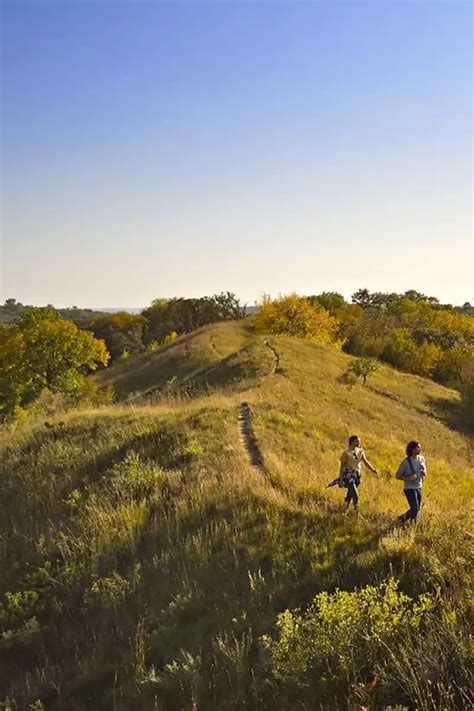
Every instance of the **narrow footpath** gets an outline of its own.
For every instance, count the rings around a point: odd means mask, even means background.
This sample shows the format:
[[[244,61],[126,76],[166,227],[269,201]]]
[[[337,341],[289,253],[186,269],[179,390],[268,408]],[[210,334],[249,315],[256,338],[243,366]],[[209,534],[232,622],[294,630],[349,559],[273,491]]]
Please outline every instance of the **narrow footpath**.
[[[239,409],[238,420],[239,438],[247,454],[249,462],[251,466],[263,469],[263,460],[256,439],[254,435],[251,421],[252,417],[250,408],[248,404],[245,402],[240,405]]]

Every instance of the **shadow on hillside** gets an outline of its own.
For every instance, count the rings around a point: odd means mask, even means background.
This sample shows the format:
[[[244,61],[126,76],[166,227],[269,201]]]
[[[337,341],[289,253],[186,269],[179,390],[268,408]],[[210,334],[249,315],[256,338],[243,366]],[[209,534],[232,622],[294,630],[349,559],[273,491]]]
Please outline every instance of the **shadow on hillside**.
[[[180,348],[165,360],[161,358],[162,354],[149,359],[139,366],[135,366],[126,377],[120,378],[113,382],[118,399],[133,399],[148,396],[162,389],[173,378],[180,380],[187,376],[199,366],[200,359],[186,350],[186,342],[184,348]]]
[[[102,479],[108,471],[125,460],[132,453],[137,453],[142,462],[149,462],[168,470],[175,470],[186,465],[193,455],[186,450],[187,437],[180,428],[160,425],[155,430],[132,434],[119,444],[110,444],[102,450],[77,459],[71,458],[67,465],[68,471],[67,479],[60,476],[65,466],[64,459],[55,466],[54,461],[41,481],[37,494],[32,497],[29,490],[35,479],[35,472],[29,467],[22,476],[18,477],[24,463],[35,460],[47,444],[51,436],[49,432],[36,440],[22,451],[20,459],[15,456],[12,467],[5,457],[5,474],[0,481],[1,505],[1,519],[5,535],[13,536],[16,545],[4,550],[4,555],[12,555],[16,564],[21,560],[33,560],[37,554],[28,539],[32,535],[37,538],[46,532],[54,522],[70,516],[70,511],[65,502],[72,490],[100,489]],[[73,440],[73,434],[83,442],[86,433],[79,430],[75,433],[70,433],[69,440]],[[22,503],[20,509],[17,502],[20,496]],[[48,515],[43,509],[47,505]],[[10,569],[6,565],[5,574]]]
[[[242,381],[242,388],[246,387],[243,381],[251,379],[265,373],[268,368],[266,368],[265,358],[258,352],[254,344],[250,344],[223,358],[215,365],[205,368],[190,377],[186,382],[192,383],[198,390],[207,389],[213,389],[222,387],[235,385],[236,381]]]
[[[415,412],[422,416],[428,417],[440,421],[448,427],[461,433],[466,435],[470,435],[474,434],[474,428],[469,423],[463,410],[461,403],[445,398],[430,397],[426,408],[422,408],[406,402],[397,395],[386,390],[369,385],[366,388],[375,393],[409,408],[411,412]]]
[[[385,389],[377,387],[367,384],[365,387],[371,391],[386,398],[399,403],[403,404],[403,400],[397,395]],[[342,377],[347,374],[344,373]]]
[[[162,346],[156,351],[152,353],[143,353],[132,358],[129,362],[113,366],[102,374],[99,380],[101,387],[113,386],[118,399],[124,399],[134,394],[136,398],[150,395],[161,390],[171,378],[175,377],[180,381],[204,368],[202,362],[208,362],[208,368],[215,360],[217,355],[220,359],[223,355],[215,342],[216,335],[212,333],[208,344],[195,338],[209,329],[209,324],[192,332],[179,336],[176,340]],[[248,337],[253,334],[253,325],[246,323],[241,327]]]
[[[183,335],[175,341],[160,347],[158,351],[151,353],[146,353],[136,356],[126,363],[112,366],[99,380],[101,387],[113,386],[116,395],[119,400],[124,399],[135,393],[137,398],[148,394],[163,387],[169,379],[175,376],[180,379],[197,368],[202,361],[203,350],[192,343],[203,328],[192,333]]]
[[[151,463],[159,466],[166,470],[174,470],[186,464],[191,456],[186,453],[186,438],[180,429],[162,425],[154,431],[134,434],[119,446],[112,447],[83,463],[74,470],[73,478],[79,484],[83,486],[99,481],[111,468],[124,461],[132,453],[137,454],[143,463]]]
[[[474,429],[473,425],[469,423],[467,415],[463,408],[461,403],[443,398],[431,398],[430,403],[436,418],[440,420],[451,429],[458,431],[465,435],[474,435]]]

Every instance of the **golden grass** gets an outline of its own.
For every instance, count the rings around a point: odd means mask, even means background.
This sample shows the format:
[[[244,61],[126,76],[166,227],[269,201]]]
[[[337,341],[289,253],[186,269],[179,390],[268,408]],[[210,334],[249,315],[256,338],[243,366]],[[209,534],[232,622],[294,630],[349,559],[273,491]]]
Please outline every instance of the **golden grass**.
[[[0,638],[1,688],[21,709],[61,688],[58,708],[96,708],[206,708],[274,708],[275,688],[258,664],[258,635],[271,631],[277,612],[309,601],[317,591],[358,586],[395,574],[410,595],[448,585],[465,605],[466,570],[471,562],[467,533],[472,497],[472,438],[455,428],[458,394],[434,383],[384,367],[364,386],[349,387],[339,380],[351,357],[329,348],[282,337],[268,339],[280,355],[280,370],[272,372],[273,356],[260,337],[253,337],[246,324],[228,323],[204,328],[164,348],[98,375],[101,385],[114,384],[123,402],[56,413],[47,429],[39,413],[13,431],[1,432],[0,511],[0,593],[30,590],[39,598],[32,609],[26,598],[16,611],[0,607],[0,620],[9,637]],[[404,531],[393,526],[394,516],[407,508],[400,484],[393,478],[408,439],[420,439],[429,465],[420,525]],[[337,474],[340,453],[351,433],[360,434],[368,457],[381,473],[379,480],[365,472],[361,489],[362,516],[340,516],[342,490],[324,488]],[[145,493],[140,486],[128,493],[110,489],[110,479],[132,452],[144,466],[160,467],[167,483]],[[243,400],[251,405],[253,429],[263,456],[263,470],[250,467],[238,436],[237,413]],[[158,388],[161,396],[150,403],[150,391]],[[38,621],[39,631],[31,632],[32,616]],[[163,389],[174,375],[178,378],[172,388]]]

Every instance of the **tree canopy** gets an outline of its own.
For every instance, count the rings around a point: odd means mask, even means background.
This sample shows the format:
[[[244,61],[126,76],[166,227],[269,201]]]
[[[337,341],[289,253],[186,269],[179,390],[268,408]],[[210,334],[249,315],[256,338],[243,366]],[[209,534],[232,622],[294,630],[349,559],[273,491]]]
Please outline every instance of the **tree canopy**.
[[[143,340],[147,322],[144,316],[121,311],[116,313],[103,315],[98,317],[87,323],[86,328],[94,333],[96,338],[104,340],[112,360],[116,360],[126,352],[132,355],[142,351],[144,347]]]
[[[15,323],[0,326],[0,415],[7,416],[17,408],[34,401],[45,387],[54,392],[74,393],[81,386],[85,374],[94,370],[101,364],[105,366],[110,358],[104,342],[95,338],[93,334],[79,329],[77,325],[61,318],[57,311],[49,307],[24,309]]]
[[[156,299],[149,308],[144,310],[143,315],[147,322],[146,335],[146,341],[150,342],[156,340],[161,341],[170,333],[174,331],[179,335],[189,332],[207,324],[224,320],[238,319],[245,317],[245,308],[240,303],[236,296],[230,292],[198,298],[186,298]]]
[[[309,338],[319,343],[328,343],[335,340],[337,322],[327,311],[316,303],[312,303],[309,298],[293,294],[286,296],[282,296],[274,300],[265,295],[255,314],[255,323],[258,331],[264,332]]]

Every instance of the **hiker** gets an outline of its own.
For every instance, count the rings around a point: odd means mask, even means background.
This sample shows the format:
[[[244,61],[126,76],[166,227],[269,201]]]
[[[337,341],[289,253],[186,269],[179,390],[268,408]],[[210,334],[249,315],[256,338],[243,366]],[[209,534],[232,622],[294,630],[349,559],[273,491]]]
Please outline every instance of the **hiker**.
[[[377,476],[377,471],[367,459],[363,450],[360,445],[361,443],[359,436],[353,434],[349,439],[349,447],[342,453],[341,460],[339,478],[339,486],[347,487],[347,494],[345,498],[345,511],[348,512],[352,500],[356,512],[358,509],[358,488],[360,484],[361,478],[360,466],[361,462]]]
[[[404,482],[404,492],[410,507],[405,513],[398,517],[398,520],[402,522],[409,521],[416,521],[418,513],[421,507],[422,495],[422,483],[423,479],[426,474],[426,466],[424,457],[420,454],[421,450],[420,442],[410,441],[406,448],[406,457],[401,463],[396,473],[396,478]]]

